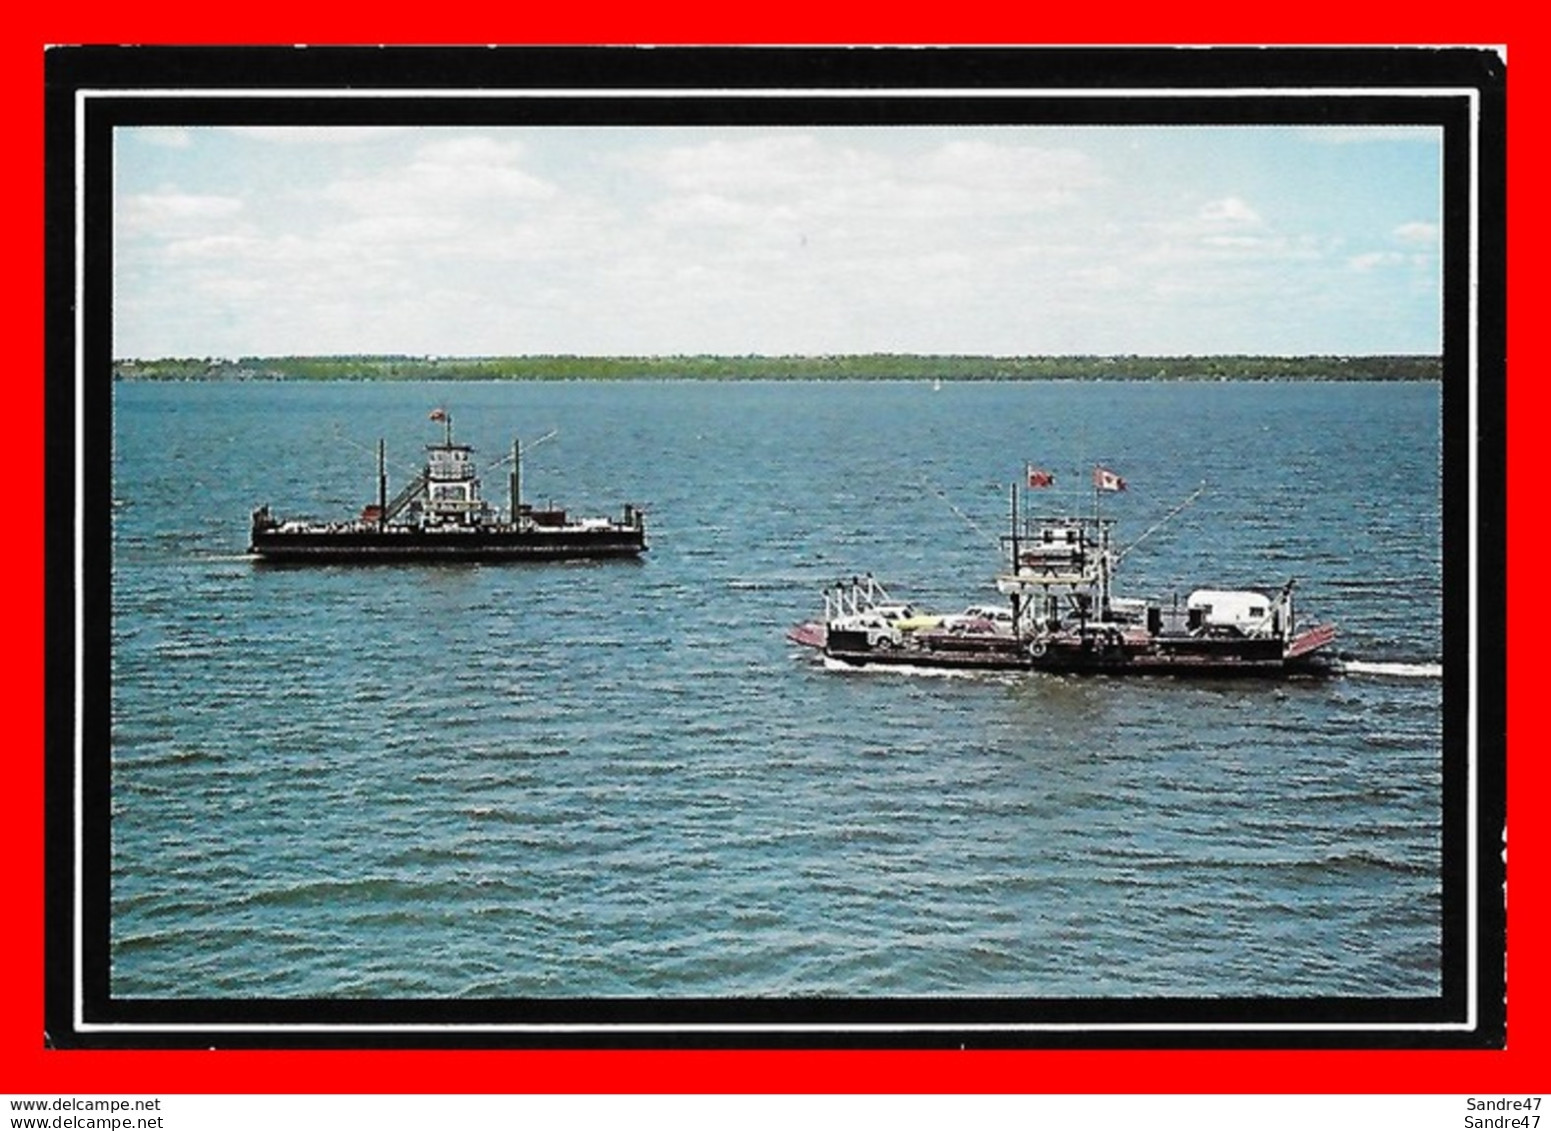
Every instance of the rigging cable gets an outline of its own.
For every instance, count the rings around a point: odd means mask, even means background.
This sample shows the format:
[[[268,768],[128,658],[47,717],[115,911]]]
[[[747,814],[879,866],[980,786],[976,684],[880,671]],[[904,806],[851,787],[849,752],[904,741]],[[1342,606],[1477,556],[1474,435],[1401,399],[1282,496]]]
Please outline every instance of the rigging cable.
[[[954,504],[945,493],[922,478],[921,484],[924,488],[937,495],[949,508],[969,525],[975,532],[988,540],[995,547],[1000,548],[1000,538],[989,534],[977,523]]]
[[[1159,529],[1196,500],[1207,488],[1207,481],[1202,481],[1199,487],[1180,503],[1168,512],[1152,526],[1128,545],[1115,553],[1113,561],[1116,565],[1133,549],[1148,537]]]

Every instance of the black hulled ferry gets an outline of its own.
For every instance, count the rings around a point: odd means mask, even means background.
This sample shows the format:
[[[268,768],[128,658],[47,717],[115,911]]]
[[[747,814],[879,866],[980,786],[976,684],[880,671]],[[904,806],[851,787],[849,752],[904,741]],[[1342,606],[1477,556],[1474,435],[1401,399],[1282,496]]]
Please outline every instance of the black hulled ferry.
[[[389,499],[384,442],[378,441],[378,498],[353,519],[330,522],[277,516],[266,503],[252,512],[249,552],[262,560],[282,562],[364,562],[410,560],[519,561],[638,557],[647,550],[643,511],[626,503],[621,517],[576,517],[557,507],[536,508],[521,501],[521,444],[514,439],[510,462],[510,506],[503,512],[482,497],[471,446],[453,441],[451,414],[438,408],[429,417],[444,424],[443,442],[427,445],[425,466],[393,497]]]
[[[1334,674],[1342,668],[1331,647],[1338,635],[1333,624],[1298,624],[1294,608],[1294,582],[1288,581],[1275,592],[1241,589],[1198,588],[1181,602],[1122,597],[1111,591],[1115,565],[1126,551],[1111,547],[1111,519],[1095,514],[1035,515],[1020,521],[1016,486],[1012,493],[1012,530],[1003,540],[1008,564],[995,583],[1008,604],[972,606],[959,615],[938,616],[891,598],[869,574],[825,591],[823,618],[795,626],[787,635],[838,666],[1078,673],[1278,677]],[[1124,483],[1102,468],[1095,470],[1095,487],[1111,482]]]

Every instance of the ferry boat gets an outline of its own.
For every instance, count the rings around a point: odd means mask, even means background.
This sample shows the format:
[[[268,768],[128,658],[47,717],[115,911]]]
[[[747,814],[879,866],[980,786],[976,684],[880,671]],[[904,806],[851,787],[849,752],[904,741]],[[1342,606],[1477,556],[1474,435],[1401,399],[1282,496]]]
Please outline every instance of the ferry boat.
[[[1271,594],[1253,590],[1200,588],[1169,602],[1116,596],[1112,591],[1113,573],[1120,555],[1111,545],[1112,520],[1098,515],[1036,515],[1019,524],[1017,486],[1012,489],[1012,530],[1004,539],[1008,567],[995,578],[997,590],[1009,600],[1006,608],[973,607],[957,617],[932,617],[912,608],[908,617],[872,576],[854,578],[824,592],[824,617],[793,627],[787,637],[841,665],[1075,673],[1277,677],[1332,674],[1341,668],[1331,649],[1338,633],[1332,624],[1299,626],[1295,617],[1293,579]]]
[[[521,445],[515,439],[510,457],[510,506],[503,513],[482,497],[471,446],[453,441],[451,414],[438,408],[429,417],[444,424],[443,442],[427,445],[425,466],[390,500],[388,496],[385,444],[378,442],[378,498],[353,519],[331,522],[277,516],[266,503],[252,512],[249,552],[262,560],[288,563],[410,560],[513,561],[637,557],[647,550],[642,509],[626,503],[621,517],[574,517],[553,506],[537,508],[521,502]]]

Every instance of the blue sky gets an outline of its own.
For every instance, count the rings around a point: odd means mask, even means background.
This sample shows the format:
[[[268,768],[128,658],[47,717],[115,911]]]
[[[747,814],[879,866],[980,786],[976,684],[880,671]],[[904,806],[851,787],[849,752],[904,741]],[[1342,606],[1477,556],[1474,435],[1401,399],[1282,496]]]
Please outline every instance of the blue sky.
[[[1432,128],[1152,127],[1008,127],[518,128],[123,128],[115,132],[115,357],[368,353],[457,356],[531,354],[806,354],[893,352],[998,354],[1320,354],[1437,353],[1441,347],[1441,131]]]

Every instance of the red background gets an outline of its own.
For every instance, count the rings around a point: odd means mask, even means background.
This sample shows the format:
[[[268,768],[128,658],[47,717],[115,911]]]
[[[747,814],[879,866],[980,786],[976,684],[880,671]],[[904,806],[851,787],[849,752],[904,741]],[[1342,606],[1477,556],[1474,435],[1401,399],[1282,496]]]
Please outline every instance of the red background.
[[[3,46],[6,119],[13,161],[3,179],[10,287],[5,308],[12,480],[1,563],[8,591],[7,741],[0,763],[4,817],[0,824],[0,1093],[443,1092],[1162,1092],[1466,1093],[1533,1091],[1547,1083],[1547,963],[1540,953],[1547,870],[1542,715],[1526,708],[1538,657],[1522,631],[1509,638],[1510,812],[1514,825],[1508,1050],[1464,1052],[1056,1051],[1004,1052],[371,1052],[44,1051],[43,1040],[42,663],[42,541],[29,509],[41,488],[42,438],[43,54],[49,44],[802,44],[806,43],[999,44],[1253,44],[1434,44],[1511,46],[1510,198],[1536,188],[1542,87],[1538,42],[1510,30],[1530,18],[1482,6],[1429,10],[1414,5],[1133,5],[911,6],[908,2],[669,8],[637,5],[630,13],[577,5],[437,6],[391,10],[275,0],[262,5],[69,6],[49,12],[34,4],[8,14]],[[1521,447],[1538,430],[1543,376],[1522,363],[1510,388],[1509,506],[1521,512],[1509,559],[1524,562],[1540,548],[1533,504],[1538,471]],[[1520,225],[1512,240],[1510,306],[1526,312],[1537,300],[1542,232]],[[1522,569],[1511,570],[1508,608],[1539,617]],[[1521,319],[1518,356],[1531,356]]]

